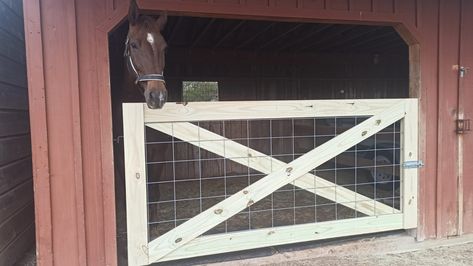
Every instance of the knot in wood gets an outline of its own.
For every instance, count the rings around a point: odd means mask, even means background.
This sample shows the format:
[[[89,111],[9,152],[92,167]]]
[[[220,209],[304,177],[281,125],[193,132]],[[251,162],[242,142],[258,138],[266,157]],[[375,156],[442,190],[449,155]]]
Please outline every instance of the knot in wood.
[[[254,201],[252,200],[250,200],[247,205],[247,207],[249,207],[254,204]]]
[[[222,213],[224,211],[221,209],[217,209],[213,211],[215,212],[214,213],[218,215]]]
[[[140,179],[140,173],[136,173],[135,177],[137,178],[135,179]]]
[[[175,243],[178,243],[182,241],[182,238],[177,238],[175,241]]]
[[[293,169],[292,167],[288,167],[287,169],[286,167],[286,173],[289,177]]]
[[[381,120],[376,120],[376,125],[380,125],[381,124]]]
[[[361,135],[364,136],[367,134],[367,131],[363,131]]]

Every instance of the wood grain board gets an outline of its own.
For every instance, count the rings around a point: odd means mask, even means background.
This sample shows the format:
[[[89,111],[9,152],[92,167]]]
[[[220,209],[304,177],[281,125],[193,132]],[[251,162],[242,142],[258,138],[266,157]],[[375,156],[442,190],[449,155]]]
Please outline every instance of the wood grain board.
[[[156,261],[191,241],[203,233],[227,219],[245,208],[270,194],[275,190],[297,179],[324,162],[335,156],[359,142],[365,139],[400,119],[405,115],[405,103],[399,102],[384,109],[385,110],[318,147],[288,164],[287,166],[275,171],[262,179],[198,215],[187,221],[171,231],[150,242],[148,247],[150,261]],[[263,114],[267,116],[270,114]]]

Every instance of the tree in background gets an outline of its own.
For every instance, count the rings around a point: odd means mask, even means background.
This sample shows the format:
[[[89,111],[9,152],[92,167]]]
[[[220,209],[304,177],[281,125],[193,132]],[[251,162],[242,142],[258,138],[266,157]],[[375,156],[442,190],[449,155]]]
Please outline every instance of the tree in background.
[[[184,81],[183,84],[183,102],[209,101],[218,101],[218,82],[202,81]]]

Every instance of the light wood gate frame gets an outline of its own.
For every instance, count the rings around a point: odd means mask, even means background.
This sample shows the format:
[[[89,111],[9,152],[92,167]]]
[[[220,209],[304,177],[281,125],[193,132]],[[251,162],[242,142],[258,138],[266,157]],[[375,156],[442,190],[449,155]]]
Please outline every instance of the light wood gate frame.
[[[162,110],[151,110],[141,103],[127,103],[123,105],[128,239],[128,257],[129,265],[144,265],[159,261],[165,261],[270,246],[337,237],[400,229],[416,228],[417,224],[417,196],[418,170],[414,168],[401,168],[401,211],[333,183],[309,173],[313,169],[397,121],[401,120],[401,162],[418,160],[418,99],[371,99],[369,100],[322,100],[276,101],[220,102],[177,104],[168,102]],[[203,142],[200,147],[223,157],[225,155],[235,162],[248,166],[268,175],[150,242],[148,238],[145,145],[145,126],[176,137],[184,141],[199,139],[223,140],[224,147]],[[248,119],[347,117],[370,116],[368,119],[287,164],[273,158],[269,160],[266,155],[214,133],[198,127],[190,122]],[[356,210],[369,216],[360,218],[277,227],[203,236],[202,234],[285,185],[292,182],[301,189],[313,187],[314,179],[316,184],[334,188],[315,192],[320,196],[354,209],[355,201],[362,199],[366,204],[357,205]],[[273,168],[277,171],[271,172],[271,160]]]

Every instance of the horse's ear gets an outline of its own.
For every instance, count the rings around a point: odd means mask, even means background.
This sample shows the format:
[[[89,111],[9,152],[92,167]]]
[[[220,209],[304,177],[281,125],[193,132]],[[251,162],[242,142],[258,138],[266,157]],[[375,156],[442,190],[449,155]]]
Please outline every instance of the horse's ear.
[[[166,24],[167,20],[167,14],[166,12],[162,12],[158,18],[156,22],[158,26],[158,27],[161,31],[163,30]]]
[[[128,18],[130,25],[133,25],[137,23],[139,16],[139,12],[138,7],[136,3],[136,0],[131,0],[129,9]]]

